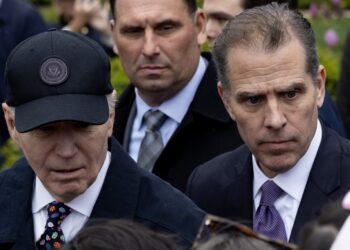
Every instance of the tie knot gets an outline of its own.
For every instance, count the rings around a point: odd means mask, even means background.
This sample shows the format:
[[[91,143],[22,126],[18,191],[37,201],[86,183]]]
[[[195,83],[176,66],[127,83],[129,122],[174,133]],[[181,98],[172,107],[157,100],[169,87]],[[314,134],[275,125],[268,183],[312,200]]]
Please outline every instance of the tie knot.
[[[165,114],[158,110],[150,110],[145,113],[143,118],[148,130],[153,131],[158,130],[162,125],[165,121],[167,117]]]
[[[261,189],[262,193],[260,204],[269,206],[273,206],[275,201],[282,195],[284,191],[272,181],[267,181],[262,185]]]
[[[67,215],[68,216],[71,212],[71,208],[67,206],[64,203],[60,202],[54,201],[50,203],[49,204],[47,209],[48,215],[48,219],[53,223],[61,224],[61,223]]]

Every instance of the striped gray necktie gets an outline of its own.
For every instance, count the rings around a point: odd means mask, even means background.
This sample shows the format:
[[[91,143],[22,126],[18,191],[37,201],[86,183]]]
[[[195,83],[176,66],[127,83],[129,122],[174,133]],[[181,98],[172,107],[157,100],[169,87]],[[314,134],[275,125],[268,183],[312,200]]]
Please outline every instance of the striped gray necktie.
[[[160,133],[159,129],[166,120],[167,116],[158,110],[153,111],[149,110],[144,114],[143,121],[146,125],[147,129],[144,137],[141,143],[137,162],[139,166],[149,171],[152,171],[155,162],[159,156],[164,146],[163,144],[162,137]]]

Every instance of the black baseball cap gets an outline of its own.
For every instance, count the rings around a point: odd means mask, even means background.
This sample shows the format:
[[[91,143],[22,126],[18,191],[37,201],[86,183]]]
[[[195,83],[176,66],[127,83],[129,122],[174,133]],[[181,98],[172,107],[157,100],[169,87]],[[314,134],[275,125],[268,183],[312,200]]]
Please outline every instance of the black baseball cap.
[[[112,93],[113,89],[110,82],[110,65],[108,57],[101,46],[94,41],[82,35],[71,32],[52,29],[31,37],[22,42],[13,49],[7,60],[5,72],[5,84],[7,93],[6,104],[15,107],[15,126],[18,132],[26,132],[45,124],[60,121],[78,121],[93,124],[102,124],[106,122],[109,116],[109,111],[106,94]]]

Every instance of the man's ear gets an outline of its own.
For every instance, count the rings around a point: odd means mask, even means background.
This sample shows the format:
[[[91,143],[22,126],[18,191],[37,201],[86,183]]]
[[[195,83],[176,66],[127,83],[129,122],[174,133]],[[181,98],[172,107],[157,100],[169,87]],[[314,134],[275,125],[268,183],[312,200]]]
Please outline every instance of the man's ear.
[[[320,65],[318,69],[318,71],[316,80],[317,102],[317,106],[319,109],[323,105],[325,94],[325,90],[326,72],[324,66]]]
[[[219,81],[217,85],[218,93],[222,100],[227,111],[232,119],[235,120],[235,116],[231,106],[231,101],[228,96],[227,94],[225,89],[222,83]]]
[[[113,40],[113,51],[117,56],[118,54],[118,49],[116,45],[116,42],[114,36],[116,36],[115,32],[114,34],[115,25],[115,21],[116,20],[112,19],[110,21],[110,29],[112,34]]]
[[[115,116],[115,111],[113,110],[109,115],[109,117],[107,121],[108,131],[108,137],[111,137],[113,135],[113,131]]]
[[[206,23],[206,18],[204,12],[200,9],[199,8],[196,12],[195,20],[197,29],[198,30],[197,37],[197,43],[200,45],[204,44],[206,41],[206,35],[205,31]]]
[[[9,133],[11,137],[18,146],[19,144],[18,131],[16,130],[15,125],[14,115],[12,113],[9,106],[5,103],[4,104],[3,102],[2,107],[4,113],[5,119]]]
[[[113,134],[113,130],[115,118],[115,108],[112,108],[114,109],[110,112],[109,117],[107,121],[108,136],[111,137]],[[118,101],[117,100],[117,94],[116,90],[113,90],[112,95],[111,101],[112,100],[114,102]],[[113,106],[117,104],[115,102]],[[111,104],[108,105],[111,106]]]

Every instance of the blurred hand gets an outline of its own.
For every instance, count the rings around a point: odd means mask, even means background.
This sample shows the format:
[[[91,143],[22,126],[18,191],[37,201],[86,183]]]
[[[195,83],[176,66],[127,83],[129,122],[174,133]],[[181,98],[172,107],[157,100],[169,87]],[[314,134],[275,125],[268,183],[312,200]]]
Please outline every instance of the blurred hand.
[[[95,30],[101,34],[106,35],[110,33],[109,16],[110,9],[110,5],[109,2],[105,2],[102,7],[100,3],[98,3],[98,8],[96,8],[91,18],[89,23]]]
[[[74,6],[74,15],[73,19],[70,23],[69,25],[71,30],[76,32],[80,32],[81,28],[88,24],[100,7],[100,5],[99,0],[76,0]]]

